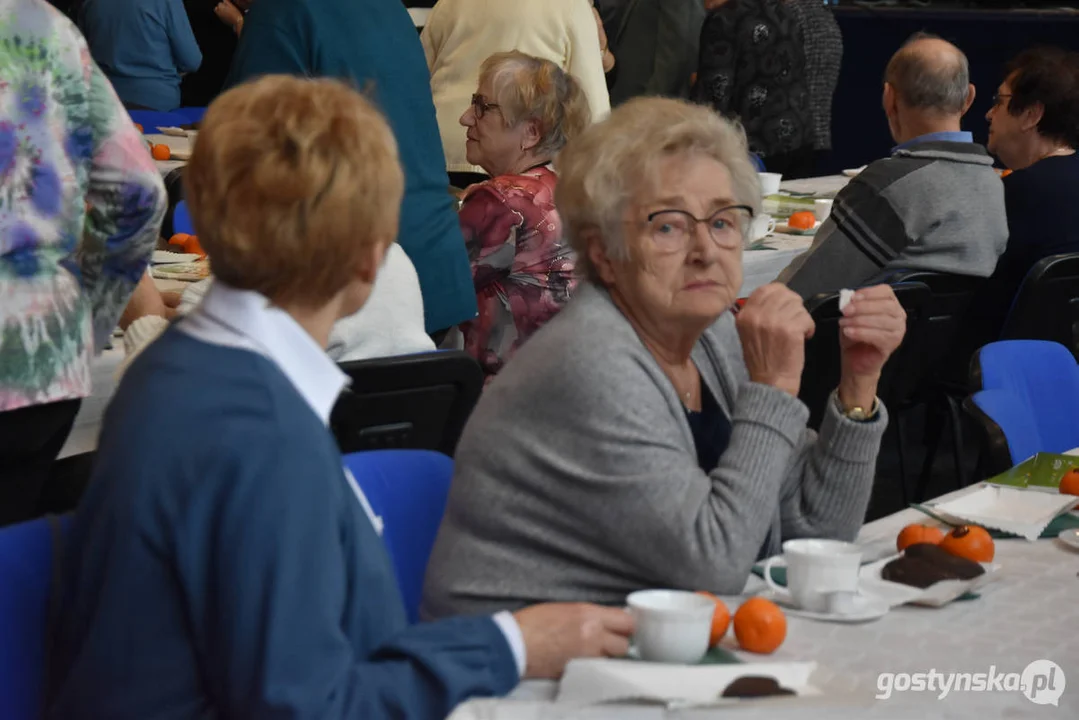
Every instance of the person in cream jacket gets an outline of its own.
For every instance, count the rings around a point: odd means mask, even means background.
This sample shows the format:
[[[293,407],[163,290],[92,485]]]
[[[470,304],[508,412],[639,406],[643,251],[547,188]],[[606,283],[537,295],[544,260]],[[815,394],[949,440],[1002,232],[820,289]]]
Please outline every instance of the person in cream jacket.
[[[593,121],[603,120],[609,112],[610,106],[597,27],[589,0],[439,0],[432,10],[421,36],[431,76],[431,86],[449,173],[483,173],[483,169],[469,164],[465,156],[466,129],[459,124],[459,118],[469,106],[478,83],[480,66],[492,54],[515,50],[553,62],[577,79],[589,101]]]

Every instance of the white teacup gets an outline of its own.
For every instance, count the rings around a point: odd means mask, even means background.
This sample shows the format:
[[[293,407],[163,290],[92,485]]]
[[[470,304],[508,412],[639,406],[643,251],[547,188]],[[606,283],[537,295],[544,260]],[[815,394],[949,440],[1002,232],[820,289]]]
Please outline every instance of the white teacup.
[[[777,194],[780,190],[780,185],[783,177],[781,173],[759,172],[759,176],[762,195],[764,197]]]
[[[657,589],[638,591],[630,594],[626,601],[636,624],[634,643],[642,660],[654,662],[692,664],[698,663],[707,651],[713,617],[716,605],[713,600],[700,594],[686,591]]]
[[[843,541],[819,539],[800,539],[783,542],[787,581],[786,588],[777,585],[771,577],[772,566],[778,561],[778,557],[769,558],[764,567],[764,579],[777,598],[811,612],[849,612],[853,595],[857,593],[862,552],[857,545]]]
[[[764,213],[753,218],[749,224],[746,231],[745,244],[750,244],[764,238],[775,230],[776,226],[776,220],[771,216]]]
[[[817,221],[822,222],[828,219],[832,211],[834,201],[831,199],[816,199],[814,202],[814,214]]]

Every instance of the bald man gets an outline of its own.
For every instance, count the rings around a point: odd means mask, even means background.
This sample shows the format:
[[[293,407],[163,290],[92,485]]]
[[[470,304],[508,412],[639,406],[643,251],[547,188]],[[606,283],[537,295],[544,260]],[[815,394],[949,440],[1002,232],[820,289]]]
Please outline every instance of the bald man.
[[[836,196],[831,217],[820,226],[810,250],[795,260],[778,278],[807,299],[817,294],[865,284],[886,270],[913,269],[988,278],[1005,246],[1008,238],[1002,183],[992,167],[994,161],[982,145],[974,143],[970,133],[961,130],[961,120],[975,98],[975,88],[969,81],[968,59],[958,48],[937,37],[919,34],[906,43],[887,65],[883,94],[883,106],[895,144],[890,156],[873,162]]]

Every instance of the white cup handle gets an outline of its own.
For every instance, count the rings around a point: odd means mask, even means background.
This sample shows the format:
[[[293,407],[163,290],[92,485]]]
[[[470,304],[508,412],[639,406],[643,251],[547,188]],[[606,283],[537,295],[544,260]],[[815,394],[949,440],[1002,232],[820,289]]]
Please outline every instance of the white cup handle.
[[[780,560],[782,556],[774,556],[766,560],[763,569],[763,574],[765,582],[769,588],[776,597],[791,602],[792,596],[788,589],[775,583],[772,577],[771,571],[773,566]]]
[[[773,233],[777,225],[777,221],[774,217],[770,217],[768,227],[766,234],[770,234]]]

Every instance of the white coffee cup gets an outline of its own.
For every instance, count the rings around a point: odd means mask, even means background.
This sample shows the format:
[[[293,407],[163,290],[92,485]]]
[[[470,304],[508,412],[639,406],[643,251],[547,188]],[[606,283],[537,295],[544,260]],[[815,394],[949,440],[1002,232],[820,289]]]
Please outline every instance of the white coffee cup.
[[[653,662],[691,664],[698,663],[707,651],[713,617],[716,605],[711,598],[689,591],[656,589],[639,591],[630,594],[626,601],[636,624],[634,643],[642,660]]]
[[[753,218],[749,224],[746,231],[746,244],[750,244],[762,239],[775,230],[776,226],[776,221],[771,215],[763,214]]]
[[[814,202],[814,214],[817,221],[822,222],[826,220],[830,216],[834,201],[831,199],[816,199]]]
[[[780,558],[772,557],[764,565],[764,579],[777,598],[810,612],[849,612],[853,595],[857,593],[862,552],[859,546],[844,541],[820,539],[799,539],[783,542],[783,548],[787,579],[786,588],[777,585],[771,577],[771,568]]]
[[[780,185],[783,176],[779,173],[759,172],[759,176],[762,195],[764,197],[777,194],[780,190]]]

